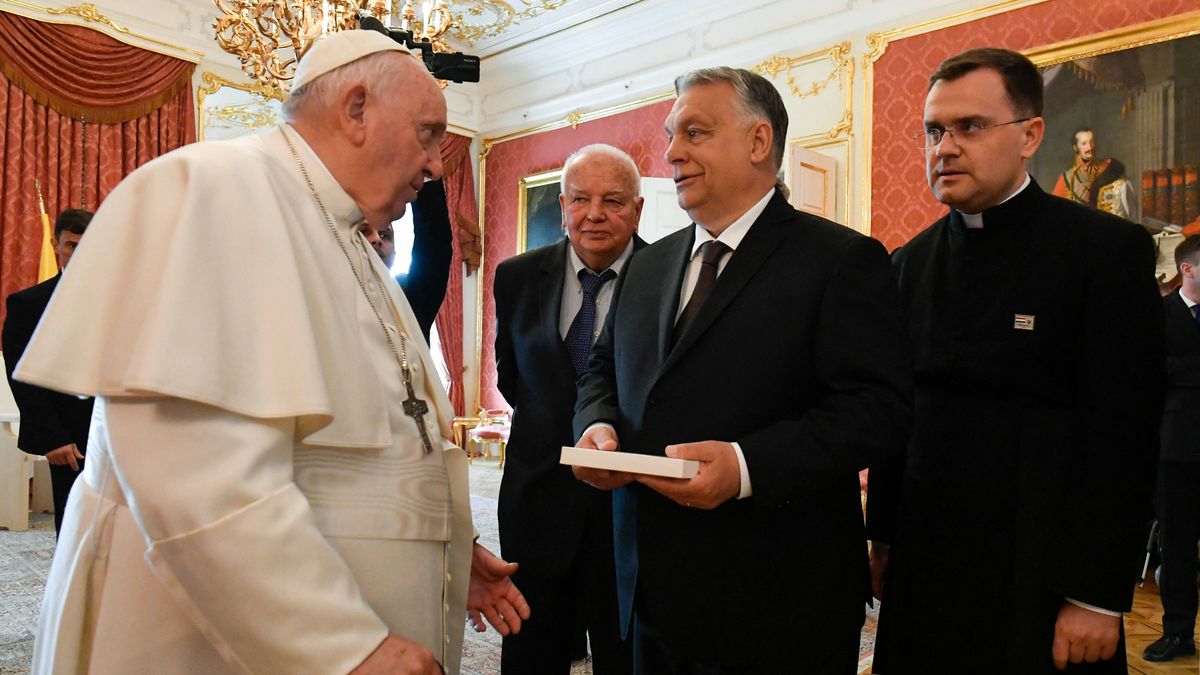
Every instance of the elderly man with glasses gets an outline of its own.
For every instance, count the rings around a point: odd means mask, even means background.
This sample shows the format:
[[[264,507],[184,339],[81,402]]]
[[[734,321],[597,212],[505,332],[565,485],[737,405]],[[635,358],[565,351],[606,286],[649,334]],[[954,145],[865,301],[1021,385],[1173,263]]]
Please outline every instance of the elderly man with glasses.
[[[1147,232],[1124,220],[1044,193],[1028,174],[1028,163],[1044,137],[1042,80],[1035,66],[1019,53],[997,49],[975,49],[949,59],[931,76],[922,130],[915,134],[934,196],[951,211],[893,255],[915,357],[915,430],[903,465],[872,467],[868,530],[873,542],[873,581],[883,600],[874,670],[881,674],[959,672],[1036,675],[1056,672],[1125,673],[1121,612],[1129,611],[1150,509],[1164,364],[1161,307],[1154,281],[1154,253]]]

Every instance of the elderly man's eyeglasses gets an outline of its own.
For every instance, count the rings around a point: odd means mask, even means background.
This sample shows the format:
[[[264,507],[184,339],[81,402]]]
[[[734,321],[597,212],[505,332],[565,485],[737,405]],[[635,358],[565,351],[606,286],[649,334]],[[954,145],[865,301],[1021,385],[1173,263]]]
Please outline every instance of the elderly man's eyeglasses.
[[[930,126],[912,136],[923,149],[931,149],[937,147],[946,135],[952,135],[956,142],[961,144],[968,143],[978,139],[987,130],[1028,121],[1033,118],[1022,118],[1007,122],[989,125],[978,121],[969,121],[954,124],[946,128]]]

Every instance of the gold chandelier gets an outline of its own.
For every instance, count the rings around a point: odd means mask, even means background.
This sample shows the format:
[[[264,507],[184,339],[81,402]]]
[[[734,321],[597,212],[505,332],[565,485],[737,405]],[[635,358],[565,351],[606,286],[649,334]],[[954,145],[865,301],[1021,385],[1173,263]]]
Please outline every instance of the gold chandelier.
[[[443,36],[457,25],[444,0],[422,0],[420,14],[413,6],[412,0],[263,0],[214,0],[220,14],[214,23],[216,39],[222,49],[238,58],[245,73],[256,82],[273,91],[283,93],[294,76],[296,64],[318,39],[329,33],[358,28],[359,11],[365,10],[388,26],[397,26],[411,32],[416,41],[429,41],[437,52],[452,51]]]

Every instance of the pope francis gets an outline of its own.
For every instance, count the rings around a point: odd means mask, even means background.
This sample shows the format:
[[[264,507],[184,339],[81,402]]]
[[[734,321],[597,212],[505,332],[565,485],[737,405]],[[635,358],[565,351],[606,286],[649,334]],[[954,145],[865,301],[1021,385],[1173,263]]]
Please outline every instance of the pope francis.
[[[321,41],[300,62],[281,128],[250,138],[192,145],[152,161],[126,178],[103,203],[16,371],[18,380],[96,399],[86,467],[72,492],[46,590],[35,650],[33,673],[458,673],[465,607],[481,631],[481,613],[501,632],[517,631],[530,609],[508,578],[515,568],[473,543],[464,454],[449,441],[451,410],[404,295],[356,229],[363,219],[376,225],[397,219],[425,180],[441,177],[439,146],[447,125],[444,98],[418,58],[380,33],[347,30]]]

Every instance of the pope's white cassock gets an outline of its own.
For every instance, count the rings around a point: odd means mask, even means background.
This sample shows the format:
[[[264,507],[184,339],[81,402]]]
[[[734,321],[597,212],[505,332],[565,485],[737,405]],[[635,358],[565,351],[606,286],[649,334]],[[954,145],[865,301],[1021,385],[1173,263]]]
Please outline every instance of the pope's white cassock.
[[[361,212],[295,130],[285,127],[248,139],[192,145],[155,160],[126,178],[100,207],[17,371],[18,380],[97,399],[85,467],[70,497],[44,600],[33,664],[34,673],[346,673],[359,664],[391,631],[422,643],[453,673],[458,671],[472,543],[465,456],[448,441],[452,412],[403,293],[354,228]],[[401,369],[350,265],[354,265],[389,326],[393,303],[405,330],[416,395],[430,404],[425,419],[435,452],[424,454],[415,419],[404,414]],[[290,140],[350,253],[342,253],[288,146]]]

